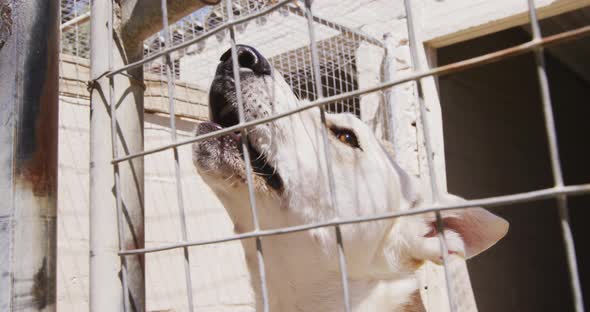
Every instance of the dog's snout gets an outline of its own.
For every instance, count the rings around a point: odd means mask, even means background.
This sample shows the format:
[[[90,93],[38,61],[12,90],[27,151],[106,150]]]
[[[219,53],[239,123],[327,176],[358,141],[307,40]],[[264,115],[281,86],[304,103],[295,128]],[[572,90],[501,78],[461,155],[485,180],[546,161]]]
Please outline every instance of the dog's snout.
[[[267,59],[262,56],[259,51],[258,51],[252,47],[245,45],[236,45],[237,50],[238,62],[240,68],[247,68],[252,70],[255,74],[260,75],[271,75],[271,66]],[[226,63],[231,63],[231,48],[221,56],[220,61]]]

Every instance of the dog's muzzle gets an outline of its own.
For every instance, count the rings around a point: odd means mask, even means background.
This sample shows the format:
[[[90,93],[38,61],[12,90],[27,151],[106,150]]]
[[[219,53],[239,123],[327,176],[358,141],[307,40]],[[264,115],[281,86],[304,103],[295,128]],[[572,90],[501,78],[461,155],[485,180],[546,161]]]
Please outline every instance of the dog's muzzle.
[[[221,63],[217,66],[216,75],[213,81],[209,95],[209,106],[210,118],[224,127],[238,124],[237,103],[235,91],[235,87],[231,49],[228,49],[220,58]],[[247,72],[251,71],[251,74],[258,76],[268,76],[272,74],[272,68],[268,60],[264,57],[255,48],[245,45],[236,45],[237,56],[240,72]]]
[[[211,122],[202,124],[198,129],[200,134],[236,125],[239,123],[239,119],[235,88],[232,57],[230,49],[223,54],[220,58],[221,63],[217,67],[216,75],[212,83],[209,95],[209,110]],[[245,75],[252,75],[258,77],[272,75],[272,67],[266,58],[261,55],[257,50],[252,47],[245,45],[237,45],[237,57],[241,78]],[[264,154],[258,151],[249,139],[247,146],[250,155],[253,172],[265,179],[268,185],[274,189],[280,191],[283,187],[283,183],[281,178],[275,169],[268,162]],[[236,142],[239,152],[243,155],[243,149],[241,143],[241,134],[237,132],[228,136],[220,138],[225,144],[221,146],[226,146],[231,142]]]
[[[255,74],[260,75],[270,75],[272,70],[271,66],[267,59],[262,56],[257,50],[250,46],[246,45],[237,45],[236,47],[238,62],[240,68],[247,68],[252,70]],[[231,48],[220,57],[220,60],[224,66],[228,63],[231,65],[232,60],[231,53]]]

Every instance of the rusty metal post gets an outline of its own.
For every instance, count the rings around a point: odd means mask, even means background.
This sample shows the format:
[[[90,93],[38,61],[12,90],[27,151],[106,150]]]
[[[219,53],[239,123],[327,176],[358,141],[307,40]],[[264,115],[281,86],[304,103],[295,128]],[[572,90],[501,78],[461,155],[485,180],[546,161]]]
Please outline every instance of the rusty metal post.
[[[55,311],[56,259],[57,152],[58,126],[58,64],[59,42],[59,1],[39,0],[24,1],[12,0],[0,0],[0,311]]]

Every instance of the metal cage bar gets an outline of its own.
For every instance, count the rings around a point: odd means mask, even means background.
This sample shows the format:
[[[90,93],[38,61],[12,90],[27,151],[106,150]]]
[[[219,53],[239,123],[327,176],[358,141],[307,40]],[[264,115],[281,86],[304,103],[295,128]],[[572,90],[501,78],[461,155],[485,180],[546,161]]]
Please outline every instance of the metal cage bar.
[[[346,312],[350,310],[346,265],[340,229],[341,225],[382,220],[427,213],[436,213],[439,234],[443,234],[440,216],[441,211],[481,206],[490,207],[553,198],[557,198],[567,252],[573,294],[577,311],[584,311],[571,232],[567,218],[567,196],[590,194],[590,184],[565,186],[562,177],[548,86],[543,57],[542,48],[585,36],[590,34],[590,25],[545,38],[541,37],[533,1],[529,0],[529,12],[534,35],[531,41],[506,49],[447,65],[425,70],[420,67],[417,55],[411,8],[408,0],[405,0],[412,61],[414,66],[412,73],[374,86],[325,98],[323,93],[317,47],[314,36],[314,21],[309,0],[305,1],[305,11],[308,21],[312,65],[316,91],[318,95],[316,100],[295,109],[268,117],[246,122],[244,116],[235,37],[235,27],[239,24],[267,14],[288,4],[291,0],[284,0],[245,17],[234,19],[232,9],[232,0],[226,0],[226,8],[230,20],[212,30],[176,46],[171,47],[166,17],[163,22],[167,37],[165,50],[116,69],[112,68],[112,51],[109,56],[109,72],[104,74],[111,79],[109,93],[113,132],[113,165],[117,198],[117,210],[121,224],[121,200],[118,177],[118,163],[170,149],[175,153],[176,174],[179,200],[179,208],[183,211],[177,147],[237,131],[241,131],[254,230],[247,233],[216,239],[196,241],[186,241],[186,227],[184,231],[183,242],[158,247],[126,250],[121,244],[119,254],[122,259],[126,311],[129,306],[126,282],[125,256],[150,253],[181,248],[188,254],[188,247],[252,238],[256,239],[257,252],[264,311],[269,311],[261,237],[298,232],[324,227],[334,227],[337,239],[339,260]],[[351,218],[339,218],[335,220],[269,230],[261,230],[258,221],[256,204],[252,184],[252,171],[246,138],[247,131],[254,126],[272,121],[316,107],[320,108],[321,116],[324,123],[324,106],[372,92],[385,90],[397,85],[413,81],[417,83],[419,102],[429,164],[433,203],[425,207],[408,211]],[[535,52],[536,58],[555,183],[554,187],[535,191],[466,201],[458,204],[442,205],[438,202],[438,188],[432,160],[428,124],[424,117],[424,105],[421,92],[421,78],[445,75],[530,52]],[[230,32],[233,68],[238,104],[239,124],[234,126],[186,140],[177,141],[174,118],[173,66],[170,54],[225,30]],[[119,156],[116,142],[116,124],[113,76],[137,67],[160,57],[165,57],[167,67],[172,143],[137,153]],[[334,185],[326,134],[324,129],[323,137],[329,182],[331,204],[335,203]],[[446,258],[444,237],[439,236],[444,257]],[[108,45],[112,49],[112,15],[109,23],[111,40]],[[166,11],[166,1],[162,1],[163,15]],[[453,312],[452,294],[448,295]],[[450,291],[448,273],[446,273],[448,291]],[[190,272],[189,268],[187,282],[189,288]],[[124,235],[119,224],[120,238]],[[192,308],[192,299],[188,300]],[[186,256],[186,263],[191,264]]]
[[[222,31],[227,30],[235,26],[254,19],[272,12],[292,2],[292,0],[281,0],[275,4],[259,11],[243,17],[241,18],[233,19],[203,34],[183,43],[158,52],[146,57],[139,61],[128,64],[110,72],[106,73],[107,77],[124,72],[130,69],[135,68],[149,62],[176,51],[186,48],[191,45],[201,41]]]
[[[246,178],[251,212],[254,231],[259,231],[260,227],[258,217],[258,213],[253,183],[252,172],[253,170],[250,158],[250,154],[248,148],[248,141],[247,137],[248,129],[242,127],[241,132],[241,141],[245,166]],[[235,25],[232,24],[229,28],[231,49],[231,55],[237,104],[239,121],[238,125],[245,123],[245,116],[243,98],[240,81],[238,57],[235,36]],[[262,299],[263,311],[268,312],[269,308],[268,290],[266,284],[266,275],[264,258],[262,250],[262,243],[260,237],[255,237],[257,258]],[[226,7],[229,23],[234,19],[232,7],[232,0],[226,0]]]
[[[437,174],[434,165],[434,154],[432,146],[430,127],[427,115],[426,107],[424,101],[423,88],[421,79],[416,79],[416,94],[420,111],[419,116],[423,128],[422,135],[424,142],[428,169],[431,194],[431,202],[438,203],[440,196],[440,190],[438,185]],[[447,288],[448,300],[451,312],[457,311],[453,289],[451,283],[451,277],[448,267],[449,261],[448,256],[449,252],[444,232],[442,217],[440,211],[435,211],[437,237],[439,241],[444,271],[446,288]],[[419,72],[422,66],[418,56],[416,34],[415,34],[412,5],[410,0],[404,0],[404,4],[406,15],[406,22],[408,31],[408,35],[411,59],[414,72]]]
[[[123,211],[121,193],[121,186],[119,170],[119,164],[114,164],[113,167],[115,189],[116,205],[119,244],[119,248],[123,250],[124,246],[125,236]],[[113,157],[117,157],[119,152],[118,150],[117,127],[115,89],[114,76],[108,78],[109,82],[109,88],[108,92],[109,96],[109,105],[111,121],[111,135],[112,151]],[[129,297],[128,274],[127,260],[126,257],[121,257],[121,274],[123,294],[123,309],[125,312],[132,311]],[[108,16],[108,26],[109,38],[107,46],[108,46],[108,66],[109,70],[113,70],[114,46],[114,33],[113,24],[114,20],[113,15],[113,0],[109,1],[112,10]]]
[[[542,103],[546,133],[554,182],[556,187],[563,187],[564,183],[558,147],[557,136],[549,87],[548,77],[546,71],[543,47],[541,46],[533,50],[535,60],[539,86]],[[565,247],[567,260],[572,298],[576,312],[584,312],[584,305],[579,276],[575,249],[572,232],[569,220],[569,216],[567,204],[567,194],[557,196],[557,202],[563,241]],[[542,41],[542,35],[534,1],[535,0],[528,0],[528,9],[533,41]]]
[[[323,106],[352,97],[388,89],[394,86],[429,76],[442,76],[499,61],[508,58],[524,54],[533,50],[538,47],[543,46],[547,47],[590,35],[590,26],[585,26],[580,28],[544,38],[539,41],[530,41],[513,47],[446,65],[424,70],[417,71],[392,80],[387,82],[379,83],[374,86],[319,99],[310,102],[297,108],[271,116],[247,122],[188,139],[169,144],[116,158],[112,159],[113,164],[134,158],[141,157],[178,146],[189,144],[238,131],[244,128],[250,128],[260,124],[266,123],[316,107]],[[112,72],[104,73],[107,77],[123,71],[120,69]]]
[[[394,213],[380,214],[362,217],[344,218],[328,221],[268,230],[254,231],[236,235],[215,239],[202,240],[183,243],[168,244],[157,247],[128,250],[121,250],[118,254],[126,256],[137,254],[158,252],[192,246],[200,246],[246,239],[250,238],[280,235],[339,225],[343,225],[384,220],[408,216],[430,213],[437,211],[445,211],[468,208],[467,209],[477,206],[491,208],[503,205],[508,205],[542,200],[554,198],[561,195],[576,196],[590,194],[590,183],[583,184],[549,188],[527,192],[465,201],[457,204],[447,204],[443,205],[437,204],[430,205],[420,208]]]
[[[166,68],[166,73],[168,93],[169,109],[169,120],[171,139],[173,143],[177,141],[175,106],[175,70],[171,55],[169,53],[164,56],[164,60]],[[187,228],[183,195],[178,147],[172,148],[174,160],[175,179],[177,194],[177,201],[180,220],[182,240],[187,242]],[[194,305],[192,283],[190,264],[190,257],[188,248],[184,248],[183,252],[184,256],[184,263],[185,279],[187,295],[188,311],[192,312],[194,309]],[[161,3],[163,31],[165,40],[165,48],[171,47],[172,42],[170,36],[170,30],[168,20],[167,0],[162,0]]]
[[[307,20],[307,26],[309,34],[312,67],[312,71],[315,81],[317,98],[320,99],[324,98],[317,47],[315,39],[315,30],[312,9],[311,10],[312,0],[305,0],[305,13]],[[332,164],[332,158],[328,138],[324,106],[320,107],[320,118],[324,127],[321,128],[322,143],[324,147],[324,155],[326,163],[330,201],[330,205],[332,209],[336,210],[336,202],[335,185]],[[347,312],[351,311],[349,292],[347,267],[340,225],[334,227],[337,240],[337,244],[339,267],[343,292],[343,298],[345,310]]]

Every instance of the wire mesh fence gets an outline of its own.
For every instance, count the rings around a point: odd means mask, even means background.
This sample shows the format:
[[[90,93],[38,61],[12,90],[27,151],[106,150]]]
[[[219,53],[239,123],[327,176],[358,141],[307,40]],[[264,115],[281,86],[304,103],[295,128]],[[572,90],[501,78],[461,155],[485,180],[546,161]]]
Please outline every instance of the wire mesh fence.
[[[227,0],[216,6],[203,8],[172,25],[164,18],[162,31],[144,42],[144,59],[106,73],[106,77],[114,77],[132,68],[142,66],[145,74],[146,97],[154,100],[146,104],[146,112],[167,113],[170,120],[159,120],[162,126],[170,130],[169,138],[159,137],[157,141],[146,144],[145,150],[134,154],[116,153],[111,164],[116,165],[131,159],[148,156],[159,162],[173,164],[165,170],[174,177],[169,183],[169,192],[154,188],[154,193],[162,191],[162,197],[177,193],[169,200],[177,206],[179,219],[173,222],[180,228],[179,242],[167,242],[144,248],[130,250],[122,248],[118,253],[123,257],[177,250],[184,264],[187,310],[192,310],[196,301],[193,295],[196,291],[191,271],[191,261],[200,261],[191,256],[190,247],[209,245],[252,238],[257,240],[261,289],[264,311],[269,311],[269,299],[266,291],[264,255],[260,241],[262,237],[305,231],[325,227],[334,227],[336,236],[340,235],[338,226],[434,212],[440,217],[439,211],[478,206],[489,207],[553,198],[557,199],[567,256],[573,298],[577,312],[584,310],[574,248],[567,213],[567,197],[590,193],[590,184],[564,185],[562,176],[548,85],[543,56],[543,48],[588,35],[590,28],[585,27],[546,37],[542,37],[533,1],[528,1],[532,39],[524,44],[440,67],[424,68],[418,57],[418,40],[415,35],[410,1],[404,1],[412,68],[412,73],[363,88],[358,87],[358,48],[367,44],[380,50],[384,50],[384,43],[370,36],[314,15],[312,11],[311,2]],[[422,78],[450,74],[529,52],[535,54],[555,187],[517,194],[470,200],[462,204],[446,205],[438,203],[436,194],[441,191],[438,185],[429,135],[433,130],[427,119],[421,119],[433,197],[431,203],[422,208],[404,212],[334,220],[270,230],[258,227],[256,204],[252,188],[252,171],[246,146],[247,142],[243,140],[250,193],[250,201],[255,227],[253,232],[225,236],[193,239],[187,224],[186,184],[183,180],[183,149],[189,144],[240,131],[245,132],[257,125],[271,122],[316,107],[324,108],[330,112],[351,112],[361,117],[361,96],[384,91],[408,82],[415,82],[422,118],[427,113],[423,102]],[[242,111],[239,124],[195,138],[176,117],[203,118],[207,115],[207,100],[206,91],[214,76],[218,56],[229,47],[232,51],[233,63],[237,65],[236,43],[248,43],[260,49],[283,75],[298,97],[310,100],[306,104],[287,112],[246,122]],[[62,27],[62,54],[75,56],[70,62],[77,68],[88,65],[89,49],[89,30],[87,22]],[[84,19],[89,7],[89,1],[62,1],[62,24]],[[351,311],[344,249],[341,239],[338,239],[345,311]],[[86,71],[76,81],[62,77],[65,85],[81,88],[88,76]],[[73,98],[85,99],[81,92],[64,88],[60,94]],[[452,311],[458,311],[453,292],[449,291],[449,301]],[[447,254],[444,238],[440,237],[444,258]],[[234,67],[236,87],[239,91],[239,75]],[[123,121],[115,119],[116,110],[112,110],[113,124]],[[442,222],[438,222],[439,233],[443,233]],[[64,58],[61,66],[70,66]],[[327,153],[326,158],[328,164],[332,161]],[[148,194],[155,201],[158,196]],[[166,13],[166,0],[162,8]]]
[[[90,11],[90,1],[86,0],[69,0],[61,2],[62,38],[61,36],[62,53],[79,57],[86,59],[89,59],[90,53],[89,43],[90,37],[90,32],[88,20]]]

